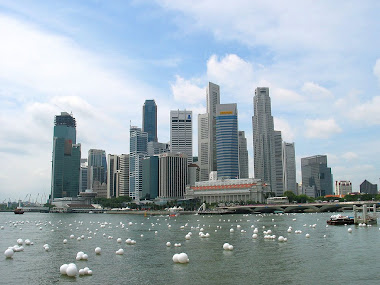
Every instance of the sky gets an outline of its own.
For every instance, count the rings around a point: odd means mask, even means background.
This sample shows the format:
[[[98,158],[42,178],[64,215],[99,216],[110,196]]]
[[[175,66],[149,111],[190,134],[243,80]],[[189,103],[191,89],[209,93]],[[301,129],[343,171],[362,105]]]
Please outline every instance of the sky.
[[[213,0],[101,1],[97,0],[67,1],[14,1],[0,0],[0,202],[19,199],[23,200],[29,195],[32,201],[50,194],[52,147],[54,116],[63,111],[72,112],[77,122],[77,141],[82,147],[82,157],[87,157],[89,148],[104,149],[107,154],[129,153],[129,125],[142,126],[142,105],[146,99],[155,99],[158,107],[158,138],[161,143],[170,141],[169,110],[184,109],[193,111],[193,153],[197,156],[197,114],[206,112],[206,86],[209,81],[220,85],[221,103],[238,103],[239,129],[246,132],[250,164],[250,173],[253,178],[252,125],[254,91],[256,87],[269,87],[276,130],[281,130],[284,142],[295,142],[297,173],[297,181],[301,182],[301,157],[326,154],[335,180],[351,180],[355,192],[364,180],[378,184],[380,177],[380,21],[380,1],[310,1],[258,1],[246,0],[224,1]]]

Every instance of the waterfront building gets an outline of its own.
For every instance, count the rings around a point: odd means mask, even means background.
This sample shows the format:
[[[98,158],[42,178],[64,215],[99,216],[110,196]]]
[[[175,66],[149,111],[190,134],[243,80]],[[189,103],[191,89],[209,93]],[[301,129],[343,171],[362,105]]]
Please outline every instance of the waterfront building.
[[[168,143],[163,143],[152,141],[148,141],[147,146],[147,152],[148,156],[152,156],[170,151],[170,144]]]
[[[138,200],[141,196],[142,192],[142,162],[143,158],[147,156],[147,147],[148,133],[144,132],[139,128],[135,126],[130,126],[130,147],[129,168],[130,172],[129,179],[129,196],[134,199]]]
[[[350,193],[352,193],[352,185],[351,181],[335,181],[335,193],[336,195],[340,195],[342,196],[346,195]]]
[[[216,143],[217,165],[217,170],[218,178],[235,179],[239,178],[239,167],[238,128],[237,104],[218,104],[216,107]]]
[[[104,150],[98,149],[90,149],[88,152],[88,179],[87,186],[88,184],[88,189],[92,189],[94,192],[98,192],[94,189],[95,182],[99,183],[96,183],[97,187],[100,185],[108,183],[107,182],[107,167],[106,154]],[[98,197],[102,197],[102,195],[98,193]]]
[[[253,135],[254,165],[254,172],[255,178],[260,179],[265,182],[270,184],[271,192],[275,193],[277,196],[281,196],[283,192],[282,181],[282,171],[279,171],[280,167],[279,157],[280,151],[279,147],[281,135],[279,133],[275,133],[274,128],[273,117],[271,114],[271,100],[269,96],[269,88],[265,87],[257,87],[255,91],[255,95],[253,100],[254,104],[254,116],[252,117]]]
[[[210,203],[229,203],[252,202],[265,203],[265,196],[270,190],[269,186],[268,186],[260,180],[252,178],[248,178],[246,179],[228,179],[196,182],[194,186],[187,186],[185,198],[190,199],[194,199],[198,198],[201,202]]]
[[[66,197],[76,197],[79,193],[80,171],[81,149],[81,145],[76,143],[76,121],[74,117],[66,112],[61,112],[61,115],[55,116],[53,139],[52,166],[51,193],[51,199]]]
[[[118,170],[119,186],[118,185],[119,191],[119,196],[130,196],[129,193],[129,174],[130,176],[129,169],[129,159],[130,155],[128,154],[121,154],[120,157],[120,169]]]
[[[87,181],[88,169],[87,158],[81,158],[80,169],[80,179],[79,190],[80,192],[84,192],[88,187],[87,186]]]
[[[245,178],[249,178],[249,164],[248,155],[247,142],[244,131],[239,131],[239,135],[238,139],[239,139],[238,143],[239,149],[239,178],[243,179]]]
[[[143,106],[143,119],[142,117],[143,124],[142,131],[147,133],[148,135],[148,142],[156,142],[158,141],[157,134],[157,106],[155,102],[155,100],[146,100]]]
[[[193,163],[192,156],[193,158],[192,147],[192,111],[182,110],[171,110],[170,113],[170,148],[172,153],[182,153],[187,155],[188,160],[188,164]]]
[[[378,194],[378,191],[377,184],[373,184],[366,180],[364,180],[360,185],[360,193],[373,194]]]
[[[164,153],[159,155],[159,198],[164,199],[180,199],[184,197],[184,195],[187,183],[188,173],[188,156],[184,153]]]
[[[295,148],[294,143],[291,143],[283,142],[282,147],[282,151],[283,173],[283,182],[284,192],[287,191],[291,191],[296,195],[298,195],[298,191],[296,183],[296,167],[295,152]]]
[[[315,156],[301,158],[301,162],[302,182],[303,188],[308,187],[314,186],[314,196],[310,197],[318,197],[333,194],[333,176],[331,172],[331,168],[327,166],[327,155],[317,155]]]
[[[216,142],[216,118],[217,114],[216,107],[220,102],[220,87],[213,83],[209,82],[206,91],[206,106],[208,117],[208,162],[209,168],[208,173],[213,171],[217,171],[217,165]]]
[[[119,197],[120,192],[119,187],[120,161],[120,157],[117,155],[108,154],[108,160],[107,181],[107,198]]]
[[[154,199],[158,197],[159,181],[159,159],[158,155],[154,156],[145,157],[142,162],[142,197],[140,198],[149,200]]]
[[[274,141],[275,159],[276,189],[276,193],[275,191],[276,196],[283,196],[284,189],[283,186],[283,171],[282,150],[282,140],[281,131],[276,131],[275,129],[274,134]]]
[[[200,168],[197,164],[193,163],[188,165],[188,185],[195,185],[195,182],[198,182],[200,178],[199,179],[200,173]]]
[[[208,113],[204,114],[199,114],[198,117],[198,157],[199,159],[198,164],[200,168],[200,181],[207,181],[209,176],[209,168],[210,170],[209,161],[209,132],[208,117]]]

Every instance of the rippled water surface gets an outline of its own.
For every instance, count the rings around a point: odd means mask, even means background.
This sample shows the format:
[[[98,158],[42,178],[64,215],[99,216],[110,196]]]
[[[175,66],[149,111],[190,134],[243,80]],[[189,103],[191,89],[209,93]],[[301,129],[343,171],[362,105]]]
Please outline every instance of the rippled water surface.
[[[348,226],[325,226],[330,213],[275,215],[230,215],[216,216],[182,215],[176,218],[160,216],[148,217],[138,215],[116,214],[51,214],[29,213],[18,215],[11,213],[0,213],[0,226],[5,226],[0,232],[0,249],[4,252],[8,247],[16,244],[17,239],[29,239],[35,244],[30,246],[24,245],[24,251],[15,253],[12,259],[6,259],[4,255],[0,258],[0,284],[53,284],[57,283],[100,284],[324,284],[379,284],[380,274],[378,259],[380,251],[380,234],[379,225],[368,227],[351,226],[353,233],[347,233]],[[65,263],[76,263],[79,268],[89,267],[93,271],[93,275],[73,278],[61,275],[58,268]],[[182,252],[187,253],[191,261],[187,264],[175,264],[172,260],[173,254]],[[281,235],[288,238],[287,243],[264,239],[263,231],[270,229],[277,237]],[[76,261],[76,255],[80,250],[89,255],[88,261]],[[225,251],[222,247],[226,241],[234,246],[234,251]],[[200,228],[210,234],[210,238],[201,238],[199,234]],[[258,239],[252,239],[253,227],[257,227],[259,230]],[[128,238],[136,240],[136,245],[129,245],[124,242]],[[98,246],[102,248],[102,255],[96,255],[94,249]],[[124,248],[124,255],[114,254],[120,248]],[[185,241],[185,235],[192,231],[192,238]],[[47,253],[43,248],[44,243],[51,247]],[[286,233],[289,226],[293,228],[293,233]],[[166,247],[167,240],[172,243],[172,247]],[[303,234],[295,234],[294,230],[301,230]],[[174,247],[174,243],[181,243],[182,247]],[[63,244],[63,239],[68,239],[67,244]],[[70,239],[71,234],[75,235],[75,239]],[[84,239],[76,239],[84,234]],[[120,236],[122,243],[116,241]],[[306,233],[310,234],[310,238],[305,237]],[[232,227],[234,232],[230,233]]]

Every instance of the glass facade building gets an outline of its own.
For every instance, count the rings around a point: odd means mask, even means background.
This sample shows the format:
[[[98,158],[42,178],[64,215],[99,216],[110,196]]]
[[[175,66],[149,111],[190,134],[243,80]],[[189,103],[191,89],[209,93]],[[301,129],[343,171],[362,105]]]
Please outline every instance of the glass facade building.
[[[223,178],[231,179],[235,179],[239,178],[239,148],[238,143],[239,139],[238,132],[238,127],[237,104],[218,104],[216,107],[216,145],[217,167],[217,171],[218,179]]]
[[[158,141],[157,134],[157,106],[155,102],[155,100],[146,100],[143,106],[143,116],[142,120],[143,122],[143,126],[142,131],[147,133],[148,135],[148,142],[152,142],[150,141],[156,142]]]
[[[66,112],[62,112],[61,115],[55,116],[55,121],[53,139],[52,168],[51,193],[51,199],[66,197],[75,197],[79,194],[80,182],[80,172],[81,152],[81,148],[80,144],[76,144],[76,122],[74,117]]]
[[[157,156],[151,156],[143,159],[142,164],[142,199],[146,199],[149,200],[158,197],[159,181],[159,157]]]

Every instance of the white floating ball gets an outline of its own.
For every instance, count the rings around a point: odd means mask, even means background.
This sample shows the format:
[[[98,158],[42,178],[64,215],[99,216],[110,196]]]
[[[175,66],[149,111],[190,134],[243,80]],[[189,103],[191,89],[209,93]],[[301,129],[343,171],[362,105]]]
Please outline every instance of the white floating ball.
[[[310,234],[306,234],[305,237],[308,238],[310,237]]]
[[[84,269],[80,269],[79,271],[79,275],[85,275]]]
[[[85,253],[82,257],[83,260],[88,260],[88,255],[86,254]]]
[[[191,237],[188,233],[185,237],[186,240],[190,240],[191,238]]]
[[[69,266],[67,268],[66,272],[67,276],[71,277],[75,277],[78,273],[78,270],[76,265],[74,264],[69,264]]]
[[[70,235],[70,239],[74,239],[74,235],[72,235],[74,234]]]
[[[21,239],[17,239],[17,243],[20,245],[24,244],[23,243],[23,240]]]
[[[348,228],[347,232],[348,230],[348,233],[352,233],[352,228]]]
[[[168,241],[166,244],[167,247],[170,247],[171,245],[170,241],[169,243]]]
[[[67,239],[64,239],[63,242],[65,245],[67,243]]]
[[[223,247],[224,250],[228,250],[229,248],[229,243],[225,243],[224,242]]]
[[[64,275],[66,275],[66,271],[68,267],[68,264],[63,264],[60,268],[60,273]]]
[[[256,233],[252,235],[253,240],[254,239],[257,239],[258,235]]]
[[[120,239],[119,237],[117,240],[118,243],[121,243],[122,241],[121,237]]]
[[[234,231],[234,229],[232,227],[230,230],[230,233],[233,233]]]
[[[88,270],[88,273],[86,274],[91,275],[93,274],[93,271],[92,270]]]
[[[228,250],[232,251],[234,249],[233,245],[229,245]]]
[[[180,253],[178,256],[178,262],[183,264],[184,263],[188,263],[189,261],[188,255],[185,253]]]
[[[278,239],[279,242],[284,242],[284,237],[283,236],[279,236]]]
[[[172,259],[174,263],[178,263],[180,261],[178,260],[179,254],[174,254],[172,258]]]
[[[7,258],[12,258],[13,254],[14,256],[14,251],[13,250],[8,248],[9,249],[5,250],[4,254],[6,257]]]
[[[124,250],[122,249],[118,249],[120,250],[116,251],[116,254],[119,255],[123,255],[124,254]]]
[[[96,247],[95,250],[96,255],[97,254],[101,254],[101,248],[100,247]]]
[[[89,267],[86,267],[83,269],[85,274],[88,274],[89,270],[90,270]]]

